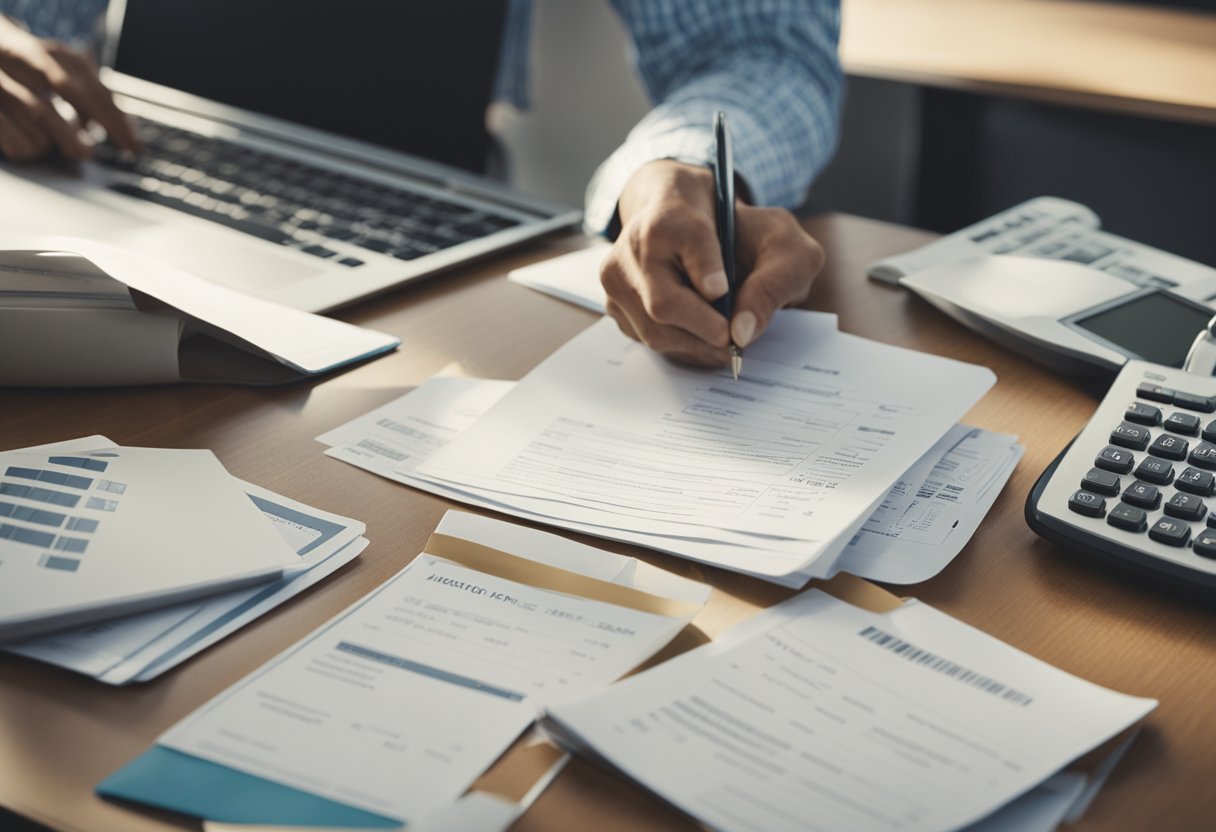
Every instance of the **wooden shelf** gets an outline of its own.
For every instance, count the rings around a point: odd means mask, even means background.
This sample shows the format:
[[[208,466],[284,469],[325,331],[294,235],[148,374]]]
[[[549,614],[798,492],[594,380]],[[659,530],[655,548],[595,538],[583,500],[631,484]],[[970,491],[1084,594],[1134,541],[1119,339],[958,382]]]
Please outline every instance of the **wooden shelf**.
[[[853,75],[984,94],[1017,97],[1046,102],[1165,119],[1216,125],[1216,13],[1076,0],[844,0],[841,56],[846,71]]]

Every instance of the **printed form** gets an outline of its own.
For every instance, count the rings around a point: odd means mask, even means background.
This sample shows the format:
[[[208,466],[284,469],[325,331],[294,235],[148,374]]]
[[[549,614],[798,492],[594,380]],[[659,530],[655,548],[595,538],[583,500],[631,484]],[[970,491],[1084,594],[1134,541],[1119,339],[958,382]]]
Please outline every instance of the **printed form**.
[[[676,368],[603,326],[594,326],[518,384],[438,378],[401,399],[318,438],[332,447],[327,454],[391,478],[476,505],[601,536],[640,544],[793,585],[821,572],[807,568],[838,539],[847,542],[893,486],[993,381],[988,370],[877,344],[836,332],[835,316],[786,311],[776,317],[760,348],[748,351],[749,375],[737,385],[725,374]],[[460,414],[442,407],[445,395],[460,398]],[[816,363],[789,364],[811,355]]]
[[[693,650],[585,700],[551,707],[546,723],[567,746],[605,761],[709,826],[729,830],[955,830],[990,813],[1146,716],[1157,702],[1112,692],[1071,676],[914,600],[886,613],[867,612],[814,589],[751,619],[716,643]]]
[[[749,356],[749,372],[736,383],[727,371],[697,371],[676,366],[621,334],[607,318],[568,342],[522,381],[471,428],[417,469],[417,473],[468,488],[545,500],[551,514],[602,524],[604,511],[620,516],[635,531],[688,535],[690,527],[725,528],[758,536],[806,541],[829,541],[881,499],[892,483],[938,440],[995,380],[984,368],[902,350],[834,332],[805,346],[806,363],[799,367],[776,365]]]
[[[159,740],[160,745],[385,816],[404,820],[417,819],[453,801],[535,718],[539,707],[597,690],[637,666],[679,631],[706,599],[709,588],[612,555],[531,530],[517,529],[511,534],[528,549],[547,552],[527,570],[571,552],[571,564],[594,563],[591,572],[614,575],[609,585],[641,592],[637,586],[665,589],[684,615],[661,614],[544,589],[424,554],[366,599],[178,724]],[[436,532],[501,546],[503,523],[451,513]],[[563,570],[543,565],[549,575]]]
[[[860,531],[855,532],[838,556],[823,556],[809,572],[758,576],[793,586],[802,586],[811,577],[829,576],[839,569],[875,580],[910,584],[928,579],[945,567],[970,538],[1000,492],[1023,450],[1014,437],[957,425],[896,482]],[[415,468],[462,433],[514,386],[514,382],[436,377],[397,399],[317,438],[330,447],[326,454],[398,482],[486,508],[603,537],[610,537],[745,572],[767,559],[779,568],[806,554],[806,543],[795,541],[784,551],[769,555],[756,537],[723,532],[721,541],[650,535],[561,520],[415,476]]]

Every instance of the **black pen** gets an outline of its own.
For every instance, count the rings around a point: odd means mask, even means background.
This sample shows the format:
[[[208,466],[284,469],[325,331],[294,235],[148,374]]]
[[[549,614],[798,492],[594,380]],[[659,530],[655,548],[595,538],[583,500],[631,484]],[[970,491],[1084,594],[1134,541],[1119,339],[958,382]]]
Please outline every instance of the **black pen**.
[[[716,220],[721,253],[728,286],[727,293],[714,303],[715,308],[730,322],[732,318],[738,286],[735,257],[735,189],[731,141],[725,112],[718,111],[714,118],[715,160],[714,167]],[[732,341],[730,347],[732,374],[737,381],[742,368],[743,355],[741,348]]]

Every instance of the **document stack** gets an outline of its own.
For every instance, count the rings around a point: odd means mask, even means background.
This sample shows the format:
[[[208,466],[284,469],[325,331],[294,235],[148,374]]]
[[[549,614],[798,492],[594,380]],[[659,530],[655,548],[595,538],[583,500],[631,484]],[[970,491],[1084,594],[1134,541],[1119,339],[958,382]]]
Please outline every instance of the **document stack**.
[[[0,355],[22,355],[22,361],[0,361],[0,386],[60,387],[155,384],[183,381],[278,384],[326,373],[395,349],[401,341],[395,337],[265,301],[210,282],[192,274],[114,246],[79,238],[47,236],[13,239],[0,236]]]
[[[919,582],[937,573],[961,549],[1001,490],[1022,452],[1016,438],[961,426],[957,421],[995,381],[985,368],[892,347],[838,332],[835,316],[790,310],[778,314],[761,340],[748,349],[746,374],[736,382],[728,372],[678,367],[620,334],[612,321],[604,319],[577,336],[518,383],[442,378],[319,438],[330,455],[395,480],[470,504],[597,536],[633,543],[795,587],[843,571],[886,582]]]
[[[61,666],[113,685],[154,678],[337,570],[367,547],[362,523],[304,505],[230,476],[210,452],[119,447],[104,437],[98,436],[0,455],[0,550],[5,578],[0,583],[0,630],[7,651]]]

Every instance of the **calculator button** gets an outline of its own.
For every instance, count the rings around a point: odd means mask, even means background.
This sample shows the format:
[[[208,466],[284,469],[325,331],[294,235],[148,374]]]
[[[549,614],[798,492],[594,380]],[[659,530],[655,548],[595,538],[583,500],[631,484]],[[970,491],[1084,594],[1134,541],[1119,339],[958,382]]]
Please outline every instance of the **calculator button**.
[[[1174,400],[1175,391],[1169,388],[1162,387],[1151,383],[1142,383],[1137,386],[1136,393],[1137,397],[1163,403],[1172,404]]]
[[[1164,511],[1166,515],[1190,521],[1202,519],[1207,513],[1206,507],[1202,500],[1194,495],[1177,492],[1164,504]]]
[[[1202,439],[1211,442],[1216,442],[1216,420],[1214,420],[1209,422],[1202,430]]]
[[[1147,428],[1123,422],[1112,431],[1109,441],[1114,444],[1140,451],[1144,450],[1147,446],[1150,438],[1150,434]]]
[[[1200,420],[1196,414],[1176,412],[1164,420],[1164,428],[1169,431],[1191,436],[1195,435],[1199,432]]]
[[[1174,392],[1173,402],[1176,406],[1200,412],[1209,413],[1216,411],[1216,402],[1210,397],[1199,396],[1181,392]]]
[[[1184,546],[1190,537],[1190,526],[1186,523],[1165,517],[1161,517],[1149,528],[1149,537],[1158,542],[1173,546],[1180,547]]]
[[[1177,489],[1193,494],[1210,497],[1216,494],[1216,477],[1213,473],[1189,467],[1178,475],[1175,484]]]
[[[1160,435],[1147,450],[1151,455],[1172,460],[1184,460],[1187,454],[1188,443],[1184,440],[1172,435]]]
[[[1198,555],[1208,558],[1216,558],[1216,530],[1210,529],[1205,529],[1197,535],[1193,544],[1193,552]]]
[[[1135,475],[1138,479],[1160,485],[1169,484],[1173,478],[1173,465],[1166,460],[1151,458],[1144,459],[1136,469]]]
[[[1120,502],[1110,512],[1107,517],[1108,524],[1133,532],[1143,532],[1147,525],[1147,516],[1144,510]]]
[[[1157,487],[1141,481],[1136,481],[1126,489],[1122,497],[1125,502],[1142,508],[1157,509],[1161,499],[1161,492]]]
[[[1068,504],[1070,510],[1091,517],[1101,517],[1105,512],[1105,500],[1100,496],[1085,490],[1079,490],[1070,497]]]
[[[1216,444],[1208,442],[1201,442],[1191,453],[1189,457],[1191,464],[1207,469],[1216,469]]]
[[[1162,423],[1162,412],[1159,408],[1140,402],[1132,402],[1125,411],[1124,419],[1128,421],[1149,426],[1155,426]],[[1212,424],[1216,427],[1216,419]]]
[[[1129,473],[1134,464],[1134,458],[1131,453],[1124,449],[1111,446],[1107,446],[1095,458],[1095,467],[1121,474]]]
[[[1081,487],[1089,491],[1110,496],[1118,495],[1121,485],[1120,477],[1110,472],[1092,468],[1086,473],[1081,482]]]

